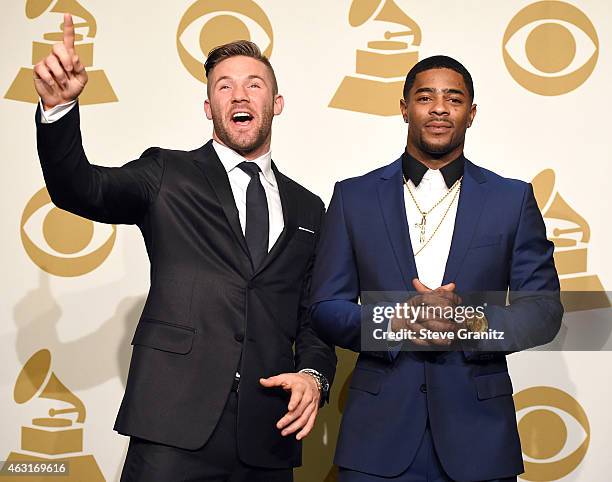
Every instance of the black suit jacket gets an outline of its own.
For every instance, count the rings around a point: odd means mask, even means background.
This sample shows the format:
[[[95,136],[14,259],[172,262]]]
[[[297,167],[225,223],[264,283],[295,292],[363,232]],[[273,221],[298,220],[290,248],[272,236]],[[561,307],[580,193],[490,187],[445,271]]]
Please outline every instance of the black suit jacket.
[[[117,169],[91,165],[84,154],[79,126],[79,112],[77,107],[56,123],[42,125],[36,112],[38,151],[48,191],[57,207],[98,222],[136,224],[142,231],[151,265],[149,294],[132,342],[133,351],[125,395],[115,424],[117,432],[187,449],[197,449],[208,440],[223,410],[238,364],[241,359],[237,448],[243,462],[260,467],[278,468],[297,466],[301,463],[300,446],[293,437],[282,437],[275,424],[287,410],[288,394],[279,389],[265,389],[259,385],[259,378],[306,368],[316,369],[332,381],[336,360],[333,348],[321,341],[310,327],[307,298],[314,255],[324,207],[319,198],[279,172],[273,164],[281,199],[285,228],[260,268],[253,272],[226,171],[209,142],[191,153],[150,147],[140,158]]]

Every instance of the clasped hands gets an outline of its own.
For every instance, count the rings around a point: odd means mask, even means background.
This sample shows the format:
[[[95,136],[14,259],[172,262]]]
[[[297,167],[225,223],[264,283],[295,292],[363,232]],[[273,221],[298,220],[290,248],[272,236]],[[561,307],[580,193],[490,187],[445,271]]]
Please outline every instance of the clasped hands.
[[[405,302],[408,306],[424,308],[411,311],[414,315],[407,318],[401,318],[395,317],[391,319],[391,329],[396,332],[404,329],[419,333],[423,330],[428,330],[432,332],[455,333],[461,326],[451,317],[439,317],[441,311],[453,309],[462,302],[461,298],[454,292],[457,286],[453,283],[449,283],[433,290],[422,283],[415,277],[412,282],[417,294]],[[430,346],[441,347],[448,347],[453,343],[454,335],[449,337],[443,336],[438,337],[434,336],[423,338],[417,337],[410,339],[411,343],[424,347]],[[427,310],[426,307],[438,307],[442,310]]]

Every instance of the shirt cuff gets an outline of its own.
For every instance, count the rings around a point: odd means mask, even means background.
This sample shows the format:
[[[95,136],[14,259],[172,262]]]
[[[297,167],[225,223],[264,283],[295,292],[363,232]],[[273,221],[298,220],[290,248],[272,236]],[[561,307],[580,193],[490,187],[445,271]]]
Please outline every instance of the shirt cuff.
[[[64,104],[60,104],[46,111],[45,112],[44,107],[42,101],[43,100],[39,100],[41,116],[41,124],[50,124],[57,121],[67,114],[74,106],[78,100],[74,100]]]

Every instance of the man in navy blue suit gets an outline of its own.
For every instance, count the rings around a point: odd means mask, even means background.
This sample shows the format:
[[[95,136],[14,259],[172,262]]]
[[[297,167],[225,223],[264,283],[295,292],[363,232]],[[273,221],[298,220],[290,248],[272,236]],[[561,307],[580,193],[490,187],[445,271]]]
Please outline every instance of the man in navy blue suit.
[[[469,161],[463,155],[465,135],[476,115],[472,77],[462,64],[446,56],[434,56],[417,63],[408,73],[400,106],[408,130],[406,150],[399,159],[368,174],[337,183],[324,223],[312,278],[312,322],[322,339],[360,353],[351,381],[335,456],[341,482],[408,481],[511,481],[524,471],[506,357],[508,353],[550,342],[558,332],[563,312],[559,297],[559,282],[553,259],[553,244],[546,239],[545,227],[530,184],[500,176]],[[407,304],[375,306],[364,301],[370,293],[404,292]],[[468,308],[461,304],[469,291],[498,302]],[[364,335],[386,340],[374,349]],[[392,308],[387,321],[379,323],[384,308]]]

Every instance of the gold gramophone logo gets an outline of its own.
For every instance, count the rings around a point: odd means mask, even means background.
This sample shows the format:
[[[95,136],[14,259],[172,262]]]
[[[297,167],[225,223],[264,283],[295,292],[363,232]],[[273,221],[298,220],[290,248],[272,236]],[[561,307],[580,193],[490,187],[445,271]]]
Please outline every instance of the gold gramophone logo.
[[[67,277],[79,276],[92,271],[103,263],[112,250],[116,239],[116,226],[96,223],[53,206],[47,188],[41,188],[28,202],[22,214],[20,229],[22,243],[26,252],[32,261],[43,270],[53,275]]]
[[[503,58],[509,72],[517,83],[534,93],[547,96],[556,96],[572,91],[584,83],[592,73],[598,60],[599,42],[596,30],[587,16],[580,10],[574,6],[561,1],[541,1],[526,6],[513,17],[505,31],[502,43]]]
[[[86,481],[90,482],[105,481],[93,455],[83,455],[83,426],[86,416],[86,410],[83,402],[62,383],[51,369],[51,355],[49,350],[42,349],[30,357],[19,374],[14,389],[14,401],[19,404],[24,404],[37,398],[61,403],[60,408],[49,408],[48,417],[34,418],[31,425],[21,427],[21,451],[14,451],[10,453],[5,464],[5,468],[9,463],[42,462],[66,462],[68,473],[62,480]],[[6,480],[24,481],[41,479],[17,473],[14,479],[9,476]]]
[[[525,471],[520,477],[529,481],[546,482],[561,479],[575,470],[583,459],[589,447],[591,430],[587,415],[576,399],[560,389],[544,386],[535,386],[514,394],[514,399],[523,456]]]
[[[349,24],[354,27],[361,26],[371,19],[378,22],[389,22],[401,26],[398,32],[385,31],[383,40],[368,41],[367,49],[357,49],[356,54],[356,74],[345,76],[328,106],[335,108],[385,116],[400,115],[398,102],[401,97],[406,74],[418,61],[418,47],[421,42],[421,30],[414,20],[401,10],[393,0],[353,0],[349,13]],[[398,37],[407,37],[409,41],[391,40]]]
[[[260,46],[266,43],[261,40],[261,33],[256,30],[263,31],[269,40],[266,48],[262,49],[265,56],[270,57],[273,49],[273,30],[269,19],[263,10],[252,0],[198,0],[189,7],[181,19],[177,31],[176,38],[178,54],[183,65],[193,77],[206,84],[204,63],[208,54],[214,47],[237,40],[251,40]],[[199,52],[192,54],[184,44],[198,44]],[[197,28],[191,27],[198,20],[203,23],[198,32]]]
[[[590,227],[586,220],[570,207],[564,199],[555,189],[555,172],[551,169],[545,169],[537,175],[532,182],[537,203],[546,224],[548,238],[555,244],[554,258],[559,277],[562,292],[569,292],[561,297],[566,311],[577,311],[602,308],[608,308],[610,304],[599,277],[595,274],[589,273],[587,264],[588,244],[590,240]],[[581,294],[575,292],[587,292]]]
[[[74,23],[75,29],[86,28],[86,35],[78,32],[75,35],[75,49],[82,63],[87,69],[89,81],[79,98],[79,104],[84,105],[114,102],[118,100],[104,71],[97,69],[90,69],[94,64],[93,42],[84,42],[84,37],[91,39],[95,37],[97,30],[97,24],[92,14],[75,0],[26,0],[26,16],[30,19],[36,18],[47,12],[51,12],[60,14],[69,13],[83,21]],[[6,93],[4,98],[31,103],[37,103],[39,99],[33,84],[33,69],[29,67],[22,67]],[[60,31],[45,33],[43,37],[44,41],[33,41],[31,64],[34,65],[51,53],[54,44],[63,40],[63,21],[60,25]]]

